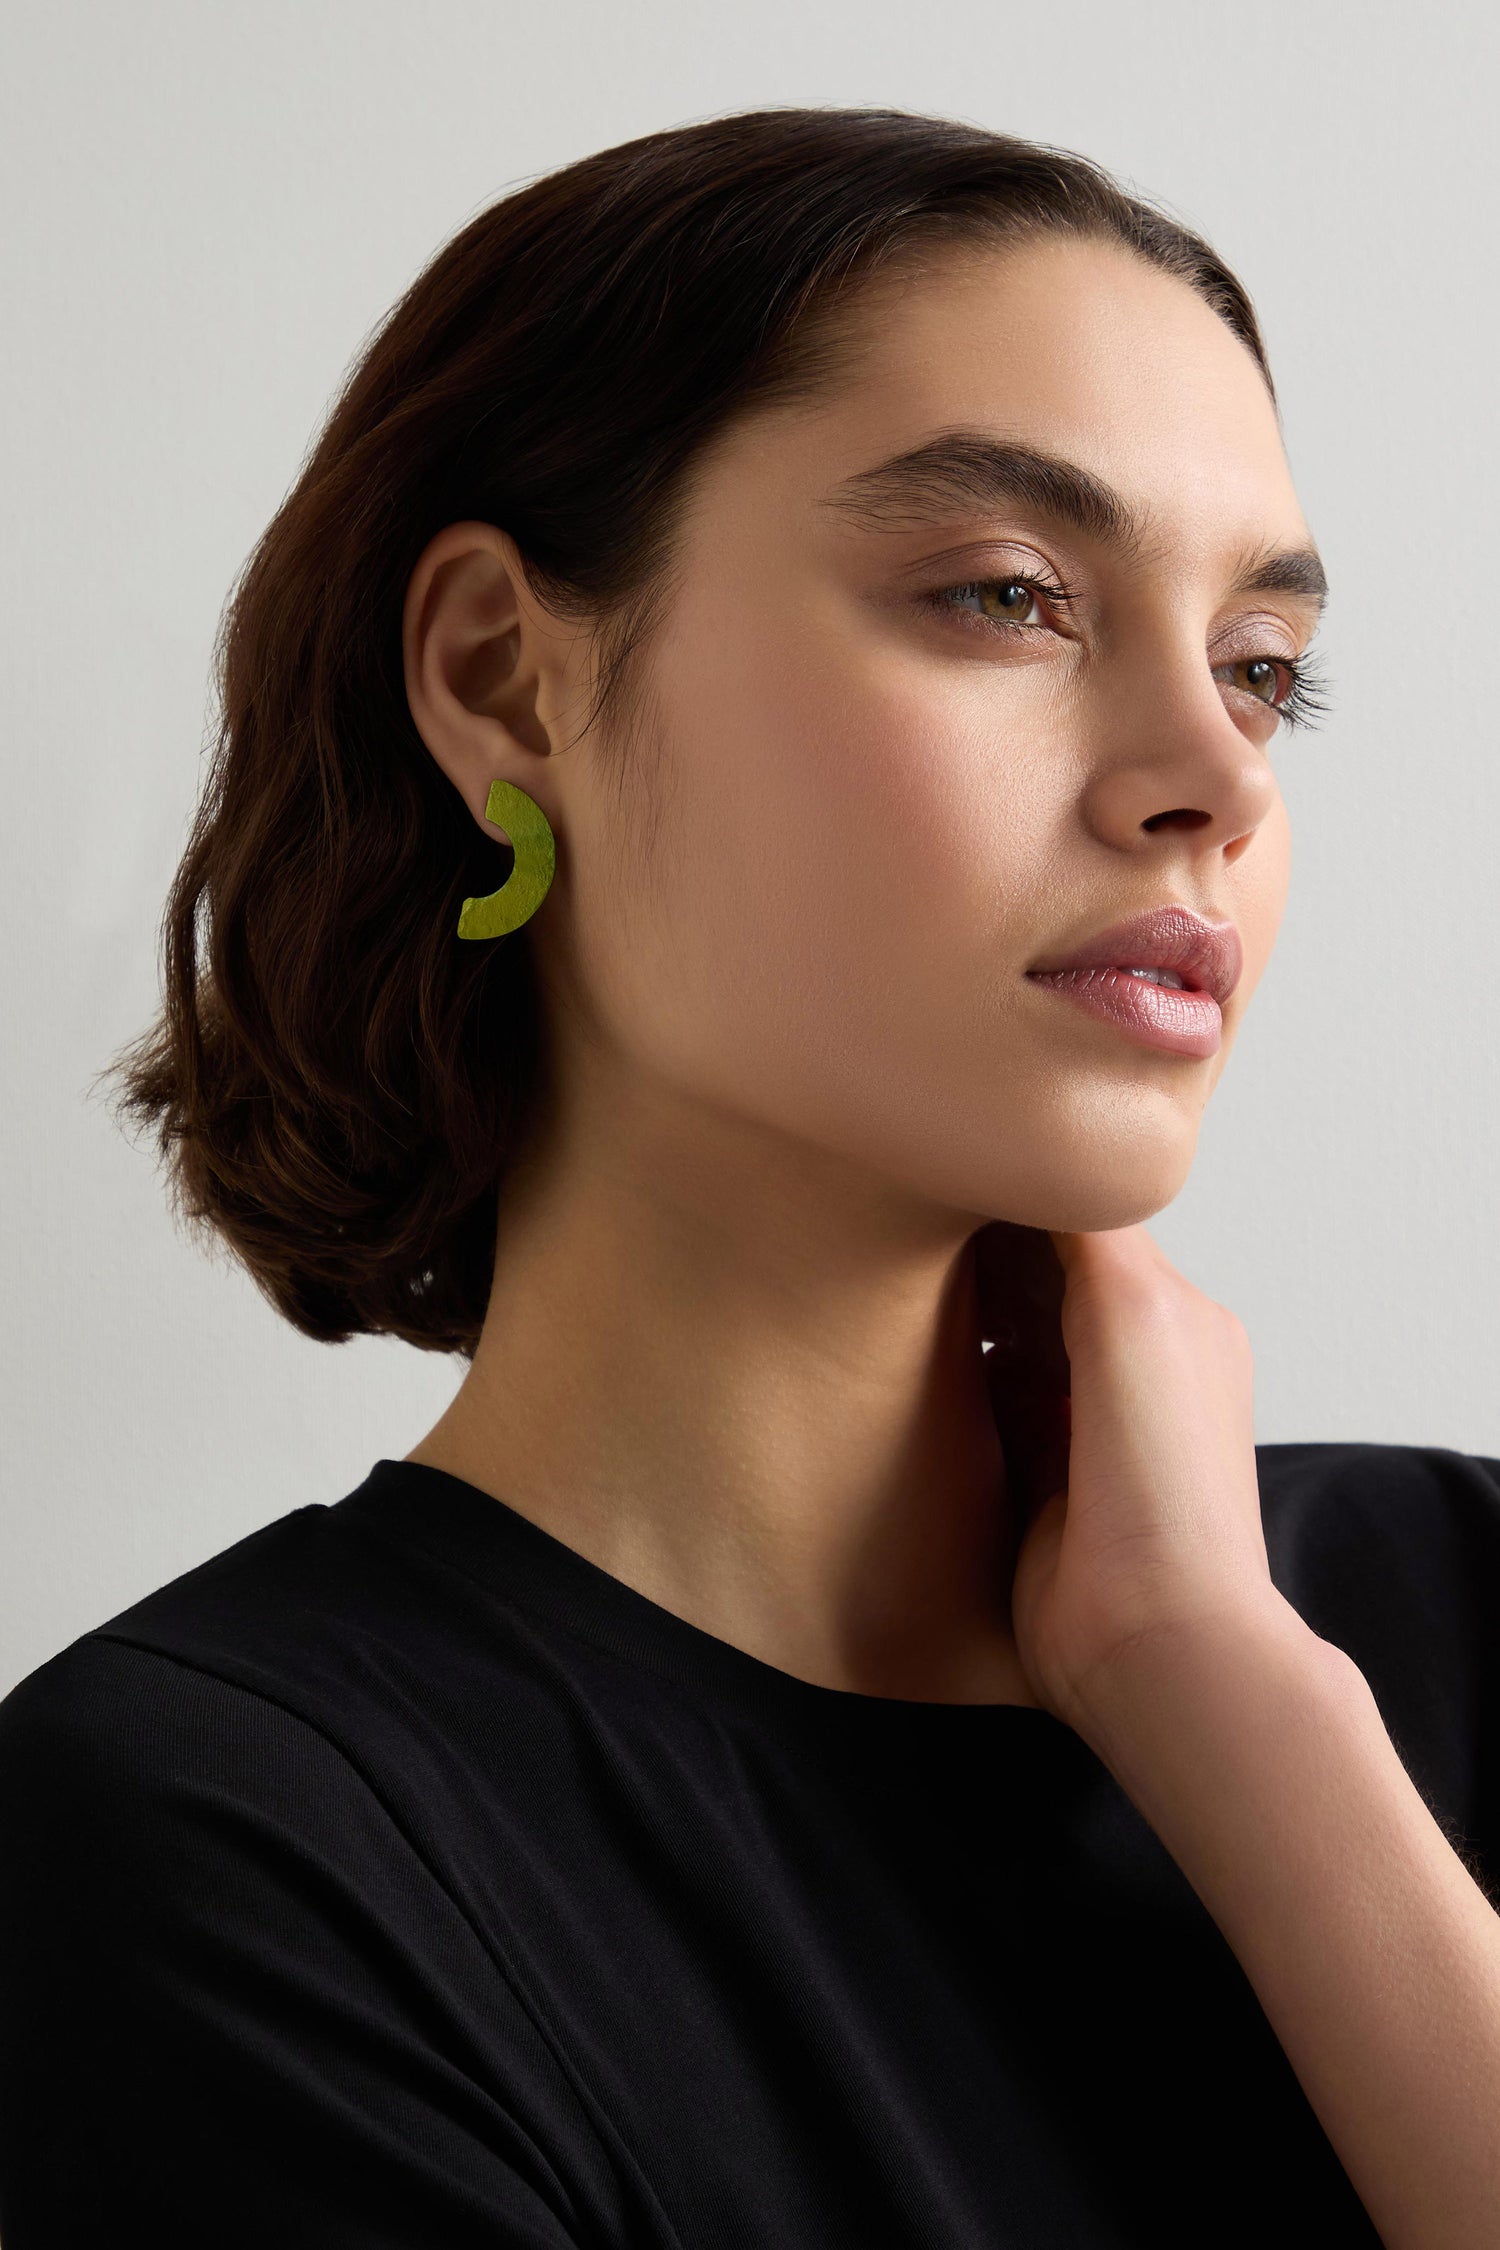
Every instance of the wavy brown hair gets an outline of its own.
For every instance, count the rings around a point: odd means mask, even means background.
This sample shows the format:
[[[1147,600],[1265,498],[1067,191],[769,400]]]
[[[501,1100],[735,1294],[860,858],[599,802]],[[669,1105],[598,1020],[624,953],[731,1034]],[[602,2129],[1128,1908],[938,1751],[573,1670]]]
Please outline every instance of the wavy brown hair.
[[[496,888],[504,866],[422,743],[405,695],[400,628],[405,591],[422,549],[447,522],[480,518],[513,536],[536,594],[589,626],[596,658],[592,727],[621,716],[666,583],[674,526],[694,458],[731,416],[833,379],[847,294],[896,253],[956,239],[1013,240],[1047,230],[1114,239],[1193,287],[1244,342],[1275,394],[1250,299],[1205,241],[1079,155],[957,122],[883,110],[783,109],[736,115],[639,138],[544,176],[482,211],[433,258],[375,332],[227,600],[214,653],[217,723],[209,775],[163,916],[161,1014],[103,1075],[121,1080],[120,1113],[153,1131],[178,1216],[223,1240],[286,1319],[320,1341],[373,1332],[472,1357],[491,1288],[498,1195],[538,1113],[547,1056],[528,928],[488,945],[455,939],[461,900]]]

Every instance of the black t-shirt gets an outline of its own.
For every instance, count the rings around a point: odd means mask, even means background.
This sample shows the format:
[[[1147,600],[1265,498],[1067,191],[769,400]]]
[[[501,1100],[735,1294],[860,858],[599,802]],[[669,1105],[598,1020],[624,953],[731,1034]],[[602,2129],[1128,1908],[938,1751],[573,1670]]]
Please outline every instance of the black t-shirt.
[[[1236,1959],[1161,1842],[1081,1738],[1043,1710],[885,1700],[804,1683],[675,1617],[479,1489],[433,1468],[383,1458],[347,1498],[296,1508],[138,1602],[31,1672],[0,1705],[0,2234],[6,2250],[377,2250],[1072,2250],[1378,2242]],[[1416,1784],[1483,1884],[1500,1881],[1500,1461],[1438,1448],[1332,1443],[1257,1448],[1272,1576],[1312,1627],[1356,1658]]]

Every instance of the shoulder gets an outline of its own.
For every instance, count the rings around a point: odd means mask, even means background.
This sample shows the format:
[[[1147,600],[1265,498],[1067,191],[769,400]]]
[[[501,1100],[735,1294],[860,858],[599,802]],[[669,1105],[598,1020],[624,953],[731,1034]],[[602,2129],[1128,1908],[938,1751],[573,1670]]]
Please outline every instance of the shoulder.
[[[1354,1620],[1369,1602],[1396,1596],[1405,1607],[1463,1611],[1482,1591],[1500,1593],[1500,1459],[1436,1446],[1328,1440],[1256,1446],[1263,1521],[1273,1575],[1288,1597]]]
[[[565,2249],[575,2240],[566,2170],[600,2170],[589,2126],[488,1932],[449,1883],[442,1850],[370,1771],[302,1711],[176,1654],[88,1634],[25,1677],[0,1703],[0,2208],[39,2240],[191,2242],[234,2179],[233,2241],[383,2241],[393,2208],[410,2222],[410,2240],[457,2241],[485,2211],[500,2238]]]
[[[220,1705],[247,1726],[268,1724],[277,1707],[347,1750],[385,1734],[408,1681],[444,1668],[455,1643],[473,1635],[462,1583],[350,1532],[343,1509],[316,1503],[297,1508],[201,1560],[99,1623],[19,1683],[0,1704],[0,1724],[40,1723],[45,1713],[74,1728],[105,1714],[108,1699],[94,1683],[117,1678],[128,1702],[159,1709],[163,1720],[209,1692],[190,1681],[216,1681]]]
[[[378,1859],[400,1849],[385,1775],[406,1761],[368,1716],[379,1696],[361,1696],[359,1653],[381,1608],[381,1557],[327,1537],[328,1509],[315,1503],[275,1519],[146,1593],[42,1662],[0,1698],[0,1822],[10,1874],[44,1888],[51,1867],[76,1886],[89,1866],[109,1867],[117,1884],[172,1889],[175,1868],[255,1851],[253,1830],[270,1827],[315,1855],[323,1843]]]
[[[217,1872],[268,1850],[308,1862],[322,1854],[371,1865],[409,1855],[397,1818],[354,1757],[289,1702],[245,1687],[205,1667],[100,1633],[84,1635],[22,1679],[0,1704],[0,1892],[13,1882],[31,1888],[33,1908],[42,1910],[55,1882],[78,1894],[114,1889],[112,1910],[133,1911],[153,1914],[176,1885],[211,1864]]]
[[[64,1760],[56,1770],[104,1781],[110,1766],[139,1775],[145,1763],[211,1759],[231,1739],[299,1743],[308,1762],[319,1757],[318,1681],[342,1669],[340,1652],[357,1636],[372,1599],[361,1579],[362,1556],[345,1559],[341,1580],[318,1527],[329,1511],[313,1505],[274,1520],[149,1592],[76,1639],[19,1681],[0,1702],[0,1776],[25,1754]]]
[[[29,1811],[77,1824],[85,1798],[98,1810],[113,1802],[134,1826],[140,1803],[171,1796],[174,1823],[204,1817],[211,1798],[323,1831],[327,1806],[373,1849],[391,1847],[393,1830],[423,1837],[448,1877],[447,1843],[464,1831],[473,1808],[477,1774],[459,1755],[471,1713],[485,1713],[482,1782],[499,1805],[525,1793],[523,1746],[539,1734],[536,1705],[552,1691],[518,1621],[497,1594],[414,1548],[400,1550],[352,1532],[339,1507],[312,1504],[275,1520],[138,1599],[38,1666],[0,1700],[0,1822]]]
[[[1256,1453],[1267,1555],[1273,1581],[1316,1633],[1349,1653],[1370,1684],[1388,1729],[1429,1801],[1446,1807],[1456,1825],[1483,1832],[1491,1848],[1500,1852],[1500,1813],[1483,1748],[1484,1726],[1500,1685],[1496,1625],[1500,1618],[1500,1458],[1438,1446],[1332,1441],[1258,1445]]]

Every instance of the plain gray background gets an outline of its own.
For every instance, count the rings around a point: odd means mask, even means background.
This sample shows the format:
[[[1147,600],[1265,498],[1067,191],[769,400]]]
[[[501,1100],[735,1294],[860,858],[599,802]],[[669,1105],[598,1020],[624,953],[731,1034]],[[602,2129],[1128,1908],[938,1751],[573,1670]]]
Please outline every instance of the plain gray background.
[[[1256,1351],[1257,1438],[1420,1442],[1497,1455],[1497,1114],[1496,395],[1496,18],[1454,5],[955,5],[809,0],[737,7],[334,0],[18,6],[8,0],[0,99],[5,228],[0,357],[7,478],[0,538],[4,601],[4,1469],[0,1690],[142,1594],[295,1506],[340,1498],[381,1454],[404,1454],[452,1396],[463,1364],[382,1339],[319,1347],[279,1320],[241,1271],[174,1232],[160,1176],[89,1086],[156,1004],[159,914],[204,772],[211,642],[233,576],[289,485],[358,345],[434,250],[477,210],[538,172],[644,131],[765,103],[872,103],[957,115],[1082,150],[1207,234],[1247,284],[1265,324],[1294,477],[1335,589],[1321,641],[1337,707],[1276,751],[1294,834],[1292,893],[1280,940],[1209,1112],[1191,1182],[1151,1230],[1188,1276],[1245,1320]]]

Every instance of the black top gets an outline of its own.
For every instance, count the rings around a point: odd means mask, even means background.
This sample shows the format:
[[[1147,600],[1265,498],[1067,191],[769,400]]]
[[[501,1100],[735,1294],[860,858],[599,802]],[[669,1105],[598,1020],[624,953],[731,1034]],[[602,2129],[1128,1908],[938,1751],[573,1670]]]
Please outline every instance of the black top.
[[[1046,1711],[871,1698],[802,1682],[675,1617],[479,1489],[433,1468],[383,1458],[347,1498],[291,1511],[92,1630],[27,1676],[0,1704],[0,2225],[5,2250],[241,2250],[1090,2250],[1378,2241],[1233,1953],[1160,1841],[1082,1739]],[[1418,1787],[1484,1884],[1500,1881],[1500,1461],[1432,1447],[1306,1443],[1257,1448],[1272,1576],[1313,1628],[1355,1657]]]

